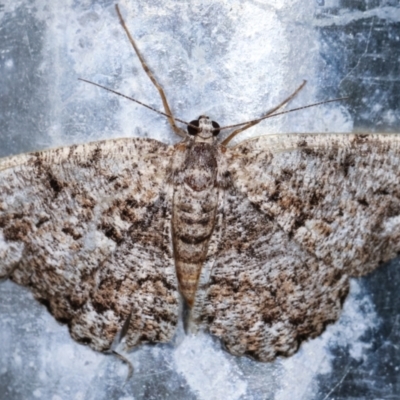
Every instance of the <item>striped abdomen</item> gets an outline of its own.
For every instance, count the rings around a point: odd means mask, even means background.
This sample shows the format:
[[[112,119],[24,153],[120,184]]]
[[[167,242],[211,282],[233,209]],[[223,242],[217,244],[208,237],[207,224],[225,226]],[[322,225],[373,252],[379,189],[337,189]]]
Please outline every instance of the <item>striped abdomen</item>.
[[[204,143],[196,143],[186,148],[185,160],[181,169],[178,173],[180,177],[175,184],[172,223],[175,260],[176,269],[181,293],[186,300],[189,306],[193,305],[194,299],[201,270],[207,255],[209,241],[214,228],[218,196],[218,190],[216,183],[217,166],[214,147]]]

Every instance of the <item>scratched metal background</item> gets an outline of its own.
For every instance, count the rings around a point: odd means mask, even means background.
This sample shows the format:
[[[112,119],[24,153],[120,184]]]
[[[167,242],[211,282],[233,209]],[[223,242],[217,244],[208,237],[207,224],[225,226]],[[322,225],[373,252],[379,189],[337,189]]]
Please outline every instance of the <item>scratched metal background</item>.
[[[296,106],[339,96],[350,96],[349,100],[312,109],[267,121],[241,137],[277,132],[400,131],[400,6],[398,0],[232,0],[183,2],[176,0],[120,0],[120,6],[130,28],[151,67],[165,88],[176,115],[189,120],[205,112],[223,125],[251,119],[279,102],[306,78],[309,84],[291,105]],[[75,399],[238,399],[394,399],[400,397],[400,300],[398,292],[400,281],[400,260],[395,260],[365,278],[354,281],[341,319],[320,337],[305,344],[295,356],[268,364],[231,356],[222,350],[218,341],[205,334],[188,338],[180,331],[172,344],[160,346],[144,346],[128,354],[135,368],[135,376],[125,384],[126,367],[114,358],[95,353],[71,340],[66,327],[56,323],[43,307],[35,302],[28,291],[9,282],[0,283],[0,399]],[[0,156],[99,139],[126,136],[147,136],[170,143],[176,142],[165,120],[134,104],[78,81],[81,76],[107,85],[159,108],[162,102],[141,69],[118,23],[112,0],[96,0],[55,2],[50,0],[0,0]]]

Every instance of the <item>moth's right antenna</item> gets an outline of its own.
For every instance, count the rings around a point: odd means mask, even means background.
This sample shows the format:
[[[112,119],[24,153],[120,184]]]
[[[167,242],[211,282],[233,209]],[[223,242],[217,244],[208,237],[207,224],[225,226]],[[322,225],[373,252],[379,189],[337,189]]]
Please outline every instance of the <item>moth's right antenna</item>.
[[[275,107],[274,108],[270,110],[259,119],[246,123],[240,128],[234,131],[226,138],[224,140],[221,144],[225,146],[237,135],[247,129],[257,124],[262,120],[261,118],[271,115],[281,108],[289,102],[303,89],[307,82],[305,79],[300,86],[288,97]],[[225,127],[223,128],[227,128],[229,127]]]
[[[344,100],[349,98],[345,97],[327,100],[316,103],[311,104],[280,112],[276,112],[296,96],[299,92],[305,85],[306,81],[304,80],[302,84],[287,98],[278,105],[268,112],[261,117],[254,120],[249,121],[232,125],[217,128],[220,131],[226,129],[238,127],[242,127],[234,131],[226,138],[220,143],[225,146],[236,136],[236,135],[249,128],[257,124],[266,119],[296,111],[324,104]]]
[[[168,117],[168,120],[174,132],[178,135],[182,137],[186,137],[186,132],[180,128],[176,124],[175,119],[169,106],[166,96],[162,87],[157,81],[152,73],[148,67],[139,50],[136,44],[127,27],[119,9],[118,3],[115,7],[121,24],[126,33],[128,38],[138,57],[144,70],[158,91],[162,100],[165,112]]]
[[[295,108],[275,113],[273,111],[268,113],[262,117],[254,120],[223,127],[219,127],[218,130],[222,130],[245,125],[246,126],[252,126],[266,119],[285,114],[313,107],[324,104],[345,100],[350,97],[343,97],[341,98],[331,99]],[[238,129],[228,136],[222,143],[222,145],[227,145],[233,138],[244,129]]]

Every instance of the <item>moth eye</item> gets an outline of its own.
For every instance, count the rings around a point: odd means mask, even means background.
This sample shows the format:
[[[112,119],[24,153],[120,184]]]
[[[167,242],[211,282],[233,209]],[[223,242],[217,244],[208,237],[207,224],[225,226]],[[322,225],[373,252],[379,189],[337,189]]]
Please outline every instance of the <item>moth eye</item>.
[[[212,125],[214,129],[216,129],[218,130],[216,130],[213,132],[213,136],[217,136],[220,132],[220,130],[218,129],[216,128],[220,128],[220,126],[217,122],[213,121],[212,120]]]
[[[191,124],[187,126],[187,128],[189,135],[191,135],[195,136],[198,132],[198,130],[191,127],[190,125],[192,125],[198,127],[199,127],[199,122],[198,120],[194,120],[189,123]]]

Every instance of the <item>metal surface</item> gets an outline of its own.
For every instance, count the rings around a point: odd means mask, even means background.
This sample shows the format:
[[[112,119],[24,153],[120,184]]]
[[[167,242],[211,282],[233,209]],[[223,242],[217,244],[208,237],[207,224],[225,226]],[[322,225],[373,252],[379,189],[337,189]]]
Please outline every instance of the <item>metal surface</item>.
[[[178,117],[189,120],[206,113],[223,126],[255,118],[287,96],[306,78],[309,83],[292,103],[293,107],[334,97],[349,96],[349,100],[268,120],[238,137],[238,141],[250,136],[279,132],[400,131],[399,67],[400,41],[400,5],[394,1],[284,0],[268,1],[172,1],[125,0],[120,2],[122,12],[148,63],[166,91],[171,106]],[[133,378],[125,384],[127,368],[119,359],[96,353],[72,341],[65,326],[60,325],[33,299],[28,290],[7,282],[0,284],[0,398],[10,400],[25,399],[222,399],[358,399],[397,398],[400,392],[400,367],[399,332],[400,302],[397,286],[400,281],[400,262],[396,260],[367,277],[354,282],[341,319],[320,337],[305,344],[295,356],[268,364],[231,356],[223,351],[218,341],[205,334],[190,338],[179,331],[175,342],[164,346],[143,346],[127,355],[136,369]],[[55,2],[48,0],[7,0],[0,5],[0,156],[51,147],[120,136],[147,136],[170,143],[177,142],[165,119],[139,106],[78,81],[78,77],[89,79],[118,90],[160,109],[162,105],[157,93],[143,72],[120,26],[111,1]]]

